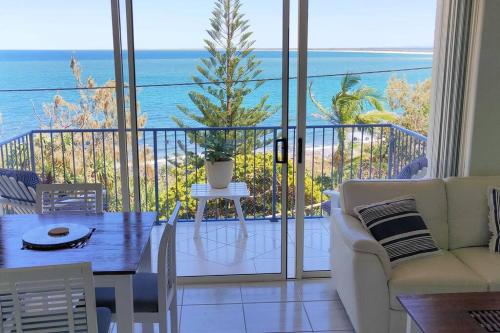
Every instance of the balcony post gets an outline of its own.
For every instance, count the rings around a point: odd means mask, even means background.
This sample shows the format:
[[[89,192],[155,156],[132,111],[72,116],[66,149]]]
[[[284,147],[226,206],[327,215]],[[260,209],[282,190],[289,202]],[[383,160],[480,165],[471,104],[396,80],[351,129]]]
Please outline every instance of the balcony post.
[[[154,165],[154,179],[155,185],[154,183],[155,189],[155,208],[158,213],[159,211],[159,186],[158,181],[159,183],[158,174],[158,156],[157,137],[157,130],[153,131],[153,137]],[[145,196],[147,196],[147,193],[145,193]],[[144,141],[145,139],[145,134],[144,136]],[[143,153],[146,154],[146,151]],[[146,169],[146,164],[145,167]]]
[[[390,179],[392,178],[393,164],[394,144],[394,128],[392,124],[391,125],[390,129],[389,142],[388,161],[388,165],[387,178]]]
[[[30,157],[31,172],[36,172],[35,153],[34,142],[33,131],[30,131],[29,134],[29,139]]]

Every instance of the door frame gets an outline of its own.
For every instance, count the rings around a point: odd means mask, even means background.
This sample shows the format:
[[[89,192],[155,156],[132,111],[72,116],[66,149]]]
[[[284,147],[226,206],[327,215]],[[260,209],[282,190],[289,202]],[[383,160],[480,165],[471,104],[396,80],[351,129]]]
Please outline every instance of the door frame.
[[[306,126],[307,102],[307,93],[308,33],[308,0],[299,0],[298,33],[297,90],[296,140],[295,144],[297,148],[297,155],[295,168],[296,172],[295,215],[296,243],[295,278],[300,280],[303,276],[304,256],[304,232],[305,210],[305,166]]]
[[[295,274],[296,279],[310,278],[331,277],[331,270],[324,270],[308,271],[304,270],[304,241],[305,233],[304,229],[305,219],[305,164],[306,162],[305,149],[307,141],[306,128],[307,123],[308,73],[308,52],[309,30],[309,0],[299,0],[298,25],[298,48],[297,79],[297,132],[296,147],[302,146],[300,150],[302,156],[297,159],[295,169],[297,170],[296,175],[296,192],[295,196],[296,210],[296,221],[295,225],[296,231],[296,251]]]
[[[289,51],[290,47],[289,43],[290,37],[290,0],[282,0],[283,4],[282,19],[282,100],[281,139],[285,139],[285,148],[288,152],[289,128]],[[287,152],[285,163],[282,164],[282,170],[281,175],[282,179],[281,194],[281,280],[286,280],[288,272],[288,186],[288,154]],[[276,151],[274,153],[276,157],[279,152]]]
[[[281,173],[282,178],[281,193],[281,273],[265,273],[225,275],[193,276],[179,277],[179,281],[183,283],[203,283],[257,281],[278,281],[287,279],[288,233],[287,199],[288,189],[288,163],[283,163]],[[133,0],[125,0],[126,6],[126,22],[129,77],[130,103],[131,115],[132,161],[134,189],[134,207],[136,211],[140,211],[140,190],[138,144],[137,140],[138,136],[136,98],[135,55],[134,37]],[[290,0],[282,0],[282,99],[281,138],[288,140],[289,122],[289,58]],[[128,199],[128,170],[126,171],[127,185],[125,190],[122,182],[122,195]],[[115,45],[115,54],[120,51],[120,69],[123,64],[123,60],[121,56],[121,38],[118,30],[118,36],[120,47],[117,52]],[[119,0],[110,0],[117,5],[117,22],[119,25]],[[124,145],[126,149],[126,129],[123,129]],[[122,78],[121,88],[124,87]],[[127,156],[124,152],[125,160],[127,160]],[[125,116],[125,110],[122,115]]]
[[[119,145],[120,179],[122,202],[122,210],[126,212],[130,211],[128,166],[127,145],[125,100],[123,66],[122,42],[120,8],[120,0],[110,0],[112,21],[113,42],[115,77],[115,89],[117,108],[118,137]]]

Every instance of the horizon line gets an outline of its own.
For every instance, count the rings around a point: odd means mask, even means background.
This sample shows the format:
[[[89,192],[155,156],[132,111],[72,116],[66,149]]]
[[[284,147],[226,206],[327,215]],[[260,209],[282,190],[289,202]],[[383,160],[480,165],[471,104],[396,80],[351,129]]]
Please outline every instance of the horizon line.
[[[413,46],[411,47],[355,47],[351,48],[347,47],[335,48],[337,47],[327,48],[320,47],[318,48],[309,48],[308,51],[433,51],[434,47]],[[71,49],[67,48],[55,49],[35,49],[37,48],[29,49],[17,49],[13,48],[1,49],[0,47],[0,51],[67,51],[71,52],[82,51],[115,51],[111,48],[95,48]],[[135,51],[204,51],[206,48],[173,48],[169,49],[157,48],[159,49],[151,48],[136,48]],[[281,51],[283,48],[270,48],[263,47],[261,48],[254,48],[253,51]],[[299,49],[295,47],[293,48],[289,48],[290,51],[296,51]],[[125,52],[128,50],[122,50]]]

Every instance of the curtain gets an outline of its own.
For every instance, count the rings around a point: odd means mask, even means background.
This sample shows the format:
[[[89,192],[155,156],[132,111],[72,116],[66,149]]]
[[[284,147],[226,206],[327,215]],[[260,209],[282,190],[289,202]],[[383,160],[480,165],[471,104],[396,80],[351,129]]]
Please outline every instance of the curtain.
[[[471,49],[474,20],[477,10],[477,0],[438,0],[438,4],[433,67],[433,94],[431,100],[431,112],[428,149],[429,153],[429,176],[441,178],[462,175],[461,161],[464,157],[462,146],[465,131],[464,122],[466,107],[466,98],[469,62]]]

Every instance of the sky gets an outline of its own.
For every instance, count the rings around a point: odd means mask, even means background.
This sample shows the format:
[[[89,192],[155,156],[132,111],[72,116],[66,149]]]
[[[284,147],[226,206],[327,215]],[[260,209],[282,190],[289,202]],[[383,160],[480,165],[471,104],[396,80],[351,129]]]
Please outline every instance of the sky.
[[[433,47],[436,0],[309,0],[309,48],[390,48]],[[0,49],[57,49],[71,50],[90,49],[112,49],[112,34],[110,0],[0,0]],[[214,0],[135,0],[134,7],[135,49],[202,49]],[[280,48],[282,33],[282,2],[278,0],[242,0],[242,11],[250,21],[256,48]],[[297,0],[291,0],[290,46],[294,49],[297,45]]]

